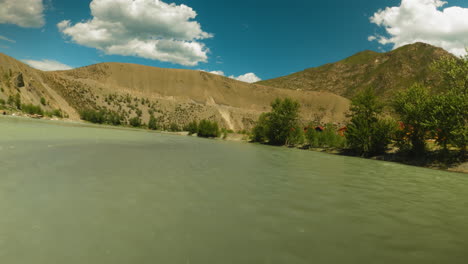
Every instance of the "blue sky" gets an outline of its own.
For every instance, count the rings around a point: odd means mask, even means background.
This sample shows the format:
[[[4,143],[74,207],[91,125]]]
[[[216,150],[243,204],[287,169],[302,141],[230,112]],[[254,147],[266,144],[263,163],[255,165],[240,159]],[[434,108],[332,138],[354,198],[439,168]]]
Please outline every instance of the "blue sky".
[[[340,60],[362,50],[388,51],[396,47],[417,41],[423,41],[446,49],[458,55],[464,55],[464,47],[468,45],[468,0],[451,0],[447,3],[437,0],[330,0],[324,1],[302,0],[277,1],[273,0],[179,0],[175,1],[141,0],[0,0],[0,51],[39,68],[54,68],[78,67],[101,62],[127,62],[169,68],[200,69],[219,73],[246,81],[278,77],[309,68]],[[23,6],[31,6],[28,11]]]

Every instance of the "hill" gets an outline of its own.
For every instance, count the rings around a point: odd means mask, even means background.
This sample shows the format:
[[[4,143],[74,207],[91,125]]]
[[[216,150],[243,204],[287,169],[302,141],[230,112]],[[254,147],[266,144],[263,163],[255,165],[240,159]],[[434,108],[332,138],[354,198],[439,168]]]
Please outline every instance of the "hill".
[[[161,125],[168,126],[173,123],[182,126],[193,120],[208,119],[218,121],[222,127],[235,130],[249,129],[260,114],[270,110],[270,102],[276,98],[290,97],[299,101],[302,105],[302,116],[304,120],[318,119],[324,122],[343,122],[350,101],[342,97],[327,92],[297,91],[241,82],[221,76],[199,71],[174,69],[166,69],[132,64],[116,63],[104,63],[66,71],[44,72],[32,68],[4,54],[0,54],[0,76],[4,76],[0,82],[3,89],[0,93],[0,99],[7,100],[8,97],[19,94],[22,102],[40,105],[42,97],[47,103],[43,107],[47,110],[60,109],[72,119],[79,119],[79,112],[85,109],[106,109],[124,116],[126,120],[138,116],[147,124],[151,114],[158,118]]]
[[[378,95],[382,97],[392,96],[396,91],[407,88],[415,82],[419,82],[431,87],[435,86],[440,83],[440,78],[431,71],[430,66],[433,61],[445,56],[453,56],[445,50],[423,43],[414,43],[416,44],[407,45],[386,53],[379,53],[372,51],[363,51],[341,61],[324,65],[319,67],[309,69],[286,76],[259,82],[257,84],[303,91],[324,91],[351,98],[358,92],[368,87],[373,87]]]

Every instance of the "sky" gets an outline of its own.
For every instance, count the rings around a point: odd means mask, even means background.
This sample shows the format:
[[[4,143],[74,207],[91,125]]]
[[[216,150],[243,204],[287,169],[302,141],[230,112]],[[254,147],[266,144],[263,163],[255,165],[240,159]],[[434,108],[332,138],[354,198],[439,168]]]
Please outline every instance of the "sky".
[[[286,2],[276,0],[40,0],[0,0],[0,51],[41,70],[58,70],[75,68],[103,62],[126,62],[166,68],[180,68],[206,71],[248,82],[270,79],[343,59],[363,50],[386,52],[404,45],[420,41],[444,48],[456,55],[465,55],[468,44],[468,0],[329,0],[325,1],[307,0],[290,0]]]

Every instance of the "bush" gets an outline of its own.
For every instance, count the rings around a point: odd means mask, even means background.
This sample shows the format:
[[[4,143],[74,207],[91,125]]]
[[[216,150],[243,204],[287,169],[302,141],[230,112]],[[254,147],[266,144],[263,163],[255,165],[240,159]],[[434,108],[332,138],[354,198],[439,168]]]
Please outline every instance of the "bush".
[[[198,125],[197,121],[193,121],[191,122],[186,126],[184,130],[188,131],[189,135],[192,135],[198,133]]]
[[[44,106],[47,104],[46,99],[43,97],[40,98],[40,103]]]
[[[150,119],[148,123],[148,128],[151,130],[157,130],[159,128],[158,125],[157,119],[152,115],[151,114]]]
[[[219,127],[217,122],[213,122],[206,120],[201,120],[198,126],[198,133],[197,133],[199,137],[208,137],[206,138],[215,137],[219,137],[220,133]]]
[[[6,101],[5,100],[0,98],[0,105],[2,106],[6,104]]]
[[[55,116],[56,117],[63,118],[64,116],[61,110],[59,109],[55,109],[49,112],[48,111],[44,113],[47,116],[51,117]]]
[[[177,132],[181,131],[181,130],[178,124],[175,123],[171,123],[169,129],[171,132]]]
[[[134,117],[130,119],[129,120],[129,124],[133,127],[140,127],[142,126],[142,122],[140,118],[138,117]]]
[[[306,136],[307,142],[311,147],[320,148],[344,148],[346,145],[346,141],[345,137],[341,136],[337,133],[337,127],[332,124],[327,124],[322,132],[316,130],[314,125],[309,125],[307,130],[305,134]]]
[[[268,140],[267,136],[267,132],[269,127],[269,113],[262,113],[259,118],[256,125],[252,130],[252,135],[251,140],[255,142],[259,142],[262,143],[267,141]]]
[[[31,104],[23,104],[21,107],[22,111],[28,114],[34,115],[35,114],[40,115],[44,115],[44,112],[40,106],[36,106]]]
[[[108,124],[117,126],[122,124],[124,119],[121,115],[114,111],[110,111],[105,109],[96,110],[90,109],[86,109],[81,111],[80,112],[80,116],[83,120],[98,124]]]

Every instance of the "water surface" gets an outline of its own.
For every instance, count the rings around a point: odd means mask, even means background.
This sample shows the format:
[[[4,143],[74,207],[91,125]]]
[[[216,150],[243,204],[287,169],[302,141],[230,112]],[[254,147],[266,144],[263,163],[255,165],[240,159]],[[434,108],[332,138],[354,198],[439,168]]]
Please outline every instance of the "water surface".
[[[199,264],[288,263],[468,263],[468,178],[464,175],[382,162],[298,150],[168,135],[140,131],[103,128],[0,117],[0,263],[17,264],[115,264],[194,263]]]

